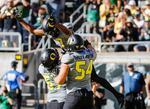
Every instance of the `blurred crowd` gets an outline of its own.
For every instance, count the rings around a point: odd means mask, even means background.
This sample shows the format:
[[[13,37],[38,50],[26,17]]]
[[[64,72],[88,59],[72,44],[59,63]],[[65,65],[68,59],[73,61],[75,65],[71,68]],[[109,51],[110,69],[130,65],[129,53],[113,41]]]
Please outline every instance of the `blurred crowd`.
[[[55,17],[58,22],[66,22],[67,17],[69,16],[66,16],[72,12],[69,13],[65,11],[65,2],[70,0],[1,0],[0,5],[0,32],[20,32],[22,37],[22,43],[28,43],[28,40],[29,32],[26,31],[18,22],[14,17],[12,13],[14,12],[12,11],[15,7],[19,7],[17,8],[22,11],[23,17],[22,15],[23,19],[24,20],[35,28],[41,28],[42,21],[47,17],[47,15],[51,14]],[[32,47],[35,48],[40,40],[42,38],[38,37],[34,37],[33,35],[32,40]],[[74,4],[75,5],[71,7],[77,7],[77,2],[76,5],[74,1],[72,1]],[[3,39],[4,41],[4,38],[0,38],[0,44]],[[6,44],[5,44],[5,45],[9,46]],[[15,47],[15,45],[12,46]],[[75,0],[77,1],[79,0]],[[65,14],[66,13],[68,14]]]
[[[73,0],[75,4],[72,9],[72,11],[69,15],[67,11],[71,11],[71,9],[66,9],[65,4],[70,1],[68,0],[1,0],[0,5],[0,32],[20,32],[22,37],[22,43],[28,43],[28,38],[29,34],[17,21],[12,15],[12,9],[17,6],[21,9],[19,10],[23,10],[23,19],[28,23],[34,26],[34,28],[41,28],[42,21],[44,20],[49,13],[52,13],[55,17],[58,22],[67,22],[66,19],[68,19],[70,14],[84,2],[85,2],[86,8],[86,20],[87,24],[86,29],[86,33],[99,33],[103,42],[110,42],[133,41],[150,41],[150,0],[146,0],[142,1],[138,0]],[[148,44],[133,44],[131,45],[126,45],[128,46],[121,45],[117,45],[105,46],[105,45],[102,47],[104,51],[118,51],[116,52],[125,51],[150,51],[150,45]],[[32,36],[32,48],[34,49],[38,44],[41,38],[41,37]],[[4,42],[4,38],[0,38],[0,46],[1,44],[3,39]],[[16,45],[14,42],[13,44],[14,48]],[[3,44],[8,46],[6,42]]]
[[[150,0],[146,0],[142,2],[144,4],[138,4],[142,1],[138,0],[86,0],[87,12],[86,13],[88,27],[86,28],[86,32],[91,33],[99,33],[101,36],[103,42],[112,42],[131,41],[150,41]],[[118,45],[114,47],[114,51],[149,51],[150,49],[150,45],[146,44],[142,45],[138,44],[139,45],[130,45],[127,47],[122,46],[124,45]],[[107,49],[111,46],[104,46],[105,50],[109,51],[109,49]]]

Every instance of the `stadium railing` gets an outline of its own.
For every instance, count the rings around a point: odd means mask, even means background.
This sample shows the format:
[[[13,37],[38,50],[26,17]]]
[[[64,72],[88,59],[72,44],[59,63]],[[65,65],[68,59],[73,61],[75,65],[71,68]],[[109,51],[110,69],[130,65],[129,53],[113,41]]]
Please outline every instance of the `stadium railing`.
[[[85,17],[85,10],[86,12],[85,8],[85,4],[83,4],[85,3],[81,4],[81,6],[70,15],[70,23],[74,26],[80,19]],[[78,15],[80,11],[81,12],[83,12],[79,15]],[[77,16],[78,16],[78,17],[77,18]],[[76,19],[75,20],[75,18],[76,18]]]
[[[0,51],[21,51],[22,48],[21,47],[22,42],[21,35],[19,32],[0,32]]]

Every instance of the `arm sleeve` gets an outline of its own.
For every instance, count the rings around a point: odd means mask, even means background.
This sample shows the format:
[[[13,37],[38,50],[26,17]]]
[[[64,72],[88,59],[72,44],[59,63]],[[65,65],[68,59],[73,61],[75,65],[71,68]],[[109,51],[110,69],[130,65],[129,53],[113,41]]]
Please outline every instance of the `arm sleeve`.
[[[93,67],[92,73],[91,77],[92,81],[98,82],[100,84],[105,88],[114,94],[115,97],[117,97],[118,93],[111,85],[106,79],[99,77],[96,73],[94,66]]]

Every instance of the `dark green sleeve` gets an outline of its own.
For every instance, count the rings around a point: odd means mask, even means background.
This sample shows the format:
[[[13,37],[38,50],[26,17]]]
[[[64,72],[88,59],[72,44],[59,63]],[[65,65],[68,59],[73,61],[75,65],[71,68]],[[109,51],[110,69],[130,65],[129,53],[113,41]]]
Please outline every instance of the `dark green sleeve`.
[[[99,77],[96,73],[94,66],[93,65],[92,73],[91,77],[92,81],[96,82],[100,84],[105,88],[111,92],[111,94],[112,92],[117,99],[118,94],[119,94],[111,85],[105,78]]]

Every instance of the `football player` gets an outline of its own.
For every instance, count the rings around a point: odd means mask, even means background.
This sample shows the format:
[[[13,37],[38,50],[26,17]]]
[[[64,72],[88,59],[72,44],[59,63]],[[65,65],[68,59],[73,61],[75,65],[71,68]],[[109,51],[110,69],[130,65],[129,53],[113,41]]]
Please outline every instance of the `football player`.
[[[21,19],[18,19],[18,20],[23,27],[33,34],[40,36],[42,36],[46,34],[44,33],[52,35],[52,38],[59,42],[61,46],[61,48],[67,48],[67,44],[66,40],[67,41],[70,35],[71,36],[73,33],[72,29],[72,25],[70,24],[65,24],[63,25],[59,23],[56,23],[54,17],[50,16],[51,17],[46,18],[43,23],[43,25],[41,29],[35,29],[30,25],[26,23],[26,22]],[[112,87],[108,81],[103,78],[101,78],[96,75],[94,67],[93,68],[93,72],[95,73],[92,73],[92,77],[95,82],[95,80],[97,81],[104,87],[113,93],[118,100],[120,104],[121,103],[122,103],[123,96],[119,93]],[[87,41],[84,42],[84,46],[86,46],[86,47],[90,45],[91,46],[89,42]],[[60,32],[61,30],[61,34]]]
[[[70,37],[69,38],[67,42],[68,48],[68,52],[62,56],[61,62],[61,66],[60,71],[58,75],[55,79],[55,82],[59,84],[63,84],[66,80],[67,88],[67,95],[65,103],[63,109],[92,109],[93,105],[93,95],[91,89],[91,77],[93,61],[96,59],[96,52],[90,47],[89,47],[85,49],[83,39],[78,35],[75,34]]]
[[[39,66],[39,71],[41,75],[42,75],[44,79],[47,84],[48,88],[47,101],[47,109],[61,109],[63,108],[64,100],[65,102],[66,92],[66,84],[59,85],[54,82],[54,78],[58,75],[59,71],[59,63],[60,65],[59,59],[59,55],[57,49],[51,48],[49,49],[47,49],[43,51],[40,58],[41,62],[41,64]]]
[[[93,107],[93,98],[91,88],[91,79],[101,84],[102,81],[107,84],[105,86],[103,82],[102,85],[103,85],[111,91],[117,98],[119,102],[123,100],[123,95],[119,93],[106,81],[103,81],[106,79],[99,78],[96,74],[96,73],[93,69],[93,62],[96,58],[96,52],[88,41],[83,42],[85,41],[79,35],[75,34],[70,37],[69,38],[67,42],[68,48],[67,53],[62,56],[61,63],[60,71],[58,75],[55,79],[55,82],[59,84],[63,84],[66,80],[67,88],[67,95],[65,103],[63,109],[92,109]],[[86,49],[84,43],[86,43]]]
[[[65,27],[63,24],[56,22],[55,18],[51,15],[47,15],[43,21],[42,24],[41,28],[35,28],[29,24],[25,22],[22,18],[22,12],[21,12],[18,8],[14,9],[14,16],[23,27],[29,32],[37,36],[52,36],[53,40],[54,38],[56,42],[60,42],[56,44],[59,44],[61,48],[63,48],[67,45],[65,45],[67,40],[69,36],[73,33],[71,29],[69,29],[70,26],[65,24]]]

